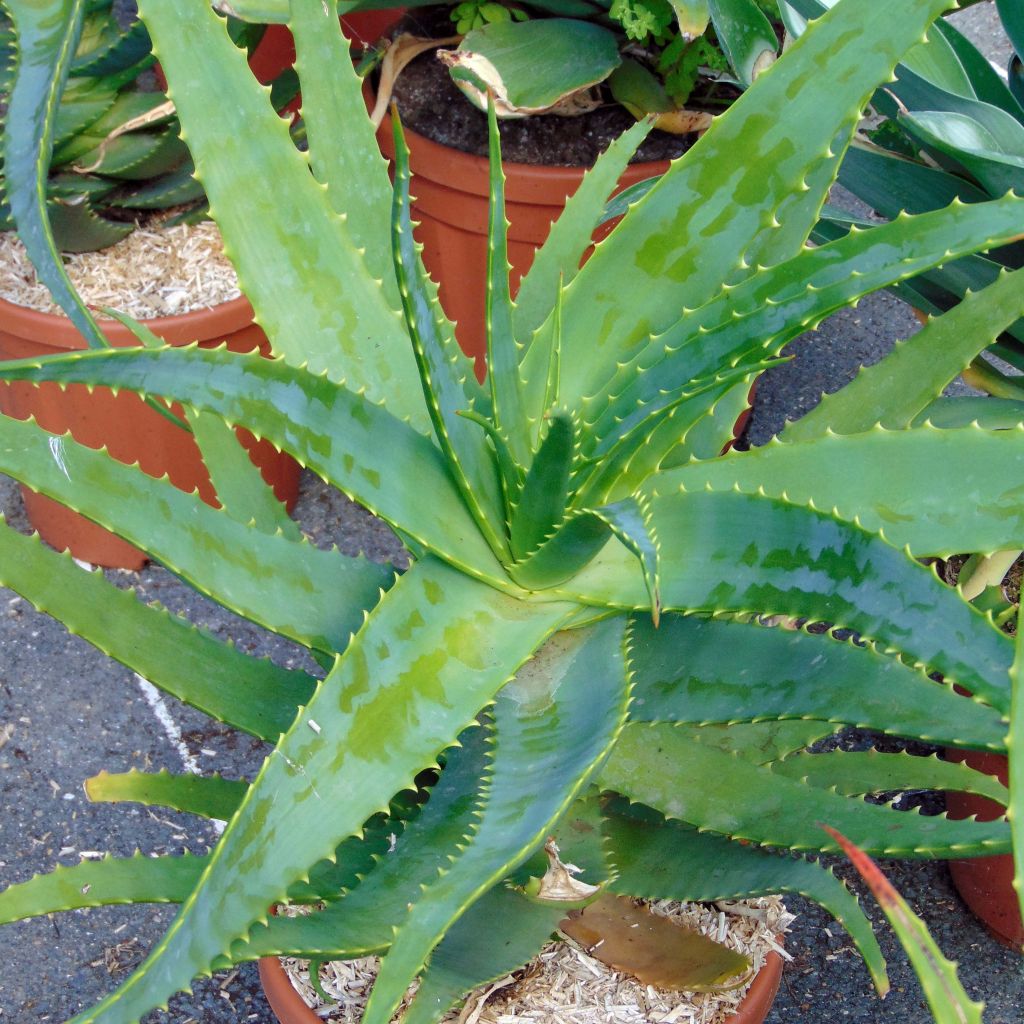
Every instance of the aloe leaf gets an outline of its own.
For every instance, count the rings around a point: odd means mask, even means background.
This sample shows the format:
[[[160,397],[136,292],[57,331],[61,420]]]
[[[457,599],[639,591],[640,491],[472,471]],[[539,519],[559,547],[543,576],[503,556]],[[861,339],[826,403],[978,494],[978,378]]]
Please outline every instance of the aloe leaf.
[[[839,392],[826,398],[804,418],[786,426],[785,440],[805,440],[823,435],[826,431],[847,434],[869,430],[879,423],[888,428],[905,427],[927,406],[937,399],[947,384],[951,381],[1008,326],[1024,315],[1024,269],[1011,273],[1003,272],[996,281],[982,291],[967,295],[961,303],[944,315],[930,320],[922,330],[896,346],[894,351],[873,366],[863,369],[857,378]]]
[[[188,425],[199,448],[219,501],[233,518],[267,533],[279,532],[289,540],[301,543],[303,535],[241,446],[235,432],[221,419],[213,414],[193,411],[185,413]],[[162,349],[166,343],[144,324],[114,310],[104,310],[129,330],[145,348]],[[150,400],[149,405],[166,414],[166,409],[158,401]]]
[[[934,572],[857,526],[811,510],[775,500],[739,494],[712,493],[660,495],[651,499],[651,520],[660,545],[661,593],[664,610],[777,614],[822,621],[854,630],[863,638],[959,683],[1004,713],[1009,701],[1007,674],[1012,657],[1010,640],[985,617],[935,578]],[[629,557],[609,544],[566,586],[553,589],[544,596],[573,598],[596,607],[643,608],[649,606]]]
[[[1021,809],[1024,790],[1024,759],[1017,754],[1008,761],[1008,783],[1010,794],[1008,813],[1013,840],[1014,886],[1018,902],[1024,914],[1024,888],[1020,882],[1024,877],[1024,816]],[[1011,672],[1012,690],[1009,734],[1007,738],[1007,748],[1018,752],[1024,732],[1024,685],[1021,680],[1024,669],[1024,638],[1018,626],[1016,637],[1016,654]]]
[[[152,806],[157,805],[224,821],[229,820],[236,811],[248,788],[248,782],[224,779],[218,774],[203,777],[191,774],[173,774],[163,770],[157,773],[147,773],[134,770],[127,773],[111,774],[103,771],[85,782],[86,795],[94,802],[137,802]]]
[[[105,204],[112,207],[128,207],[139,210],[152,209],[164,209],[175,205],[191,203],[204,197],[203,189],[194,176],[194,167],[190,159],[186,159],[171,171],[148,182],[122,185],[115,194],[105,197]]]
[[[887,754],[872,750],[849,752],[840,750],[826,753],[809,753],[797,754],[771,764],[775,773],[849,796],[920,789],[949,790],[978,794],[1006,805],[1008,798],[1007,789],[996,779],[957,763],[939,760],[937,756],[924,757],[907,753]]]
[[[547,418],[547,430],[534,457],[524,480],[518,502],[512,512],[510,540],[513,555],[517,558],[525,558],[551,536],[564,517],[569,491],[570,476],[577,443],[577,429],[570,414],[564,411],[554,411]]]
[[[464,503],[470,509],[493,552],[499,557],[507,557],[508,546],[504,533],[501,489],[496,467],[484,433],[470,418],[458,415],[470,406],[477,386],[471,360],[464,356],[456,343],[451,326],[437,301],[437,290],[424,269],[414,238],[409,189],[410,178],[409,153],[399,117],[393,117],[396,184],[391,229],[401,300],[421,378],[424,397],[438,443]]]
[[[307,132],[311,162],[317,179],[327,185],[327,197],[336,213],[343,216],[354,245],[362,250],[367,272],[380,283],[390,306],[399,308],[387,229],[391,203],[391,189],[385,160],[381,154],[370,119],[354,118],[341,129],[337,112],[362,109],[361,80],[352,65],[348,42],[342,34],[334,7],[315,0],[300,0],[291,4],[290,27],[296,43],[296,68],[302,80],[302,118]]]
[[[784,344],[831,313],[878,288],[890,286],[962,253],[1018,237],[1020,199],[1011,196],[990,203],[956,206],[954,217],[950,210],[905,217],[867,232],[855,231],[770,268],[761,268],[757,275],[736,286],[723,289],[700,309],[687,313],[660,335],[654,336],[597,391],[582,402],[583,419],[592,426],[593,448],[621,433],[623,416],[638,418],[677,403],[680,392],[730,366],[776,355]]]
[[[707,415],[708,409],[728,394],[737,383],[748,393],[755,375],[783,361],[754,358],[681,390],[660,389],[659,397],[632,415],[623,416],[594,452],[581,461],[577,475],[579,482],[573,501],[576,505],[602,504],[636,491],[685,440],[690,431]]]
[[[596,509],[585,509],[572,514],[536,549],[526,557],[509,568],[509,573],[519,585],[532,590],[542,590],[556,586],[568,580],[581,568],[593,559],[606,544],[610,536],[615,536],[639,562],[649,604],[656,622],[660,611],[657,539],[644,502],[634,496]]]
[[[0,893],[0,924],[61,911],[115,904],[154,903],[180,903],[188,897],[209,858],[187,854],[152,858],[137,852],[130,858],[105,857],[101,860],[87,860],[75,866],[59,866],[52,872],[9,887]]]
[[[521,281],[513,313],[515,336],[522,346],[528,344],[534,332],[542,326],[561,289],[575,278],[590,237],[597,225],[606,201],[636,150],[651,130],[651,122],[644,120],[639,122],[614,140],[585,175],[578,189],[567,201],[564,210],[552,226],[547,239],[537,252],[530,268]]]
[[[599,778],[601,786],[653,807],[667,817],[741,840],[800,851],[834,852],[839,847],[821,832],[820,821],[834,821],[871,852],[890,857],[953,858],[974,854],[1003,852],[1009,848],[1009,830],[1005,822],[950,821],[943,816],[927,817],[853,799],[788,778],[696,740],[670,725],[630,724],[624,729]],[[701,787],[686,784],[695,777],[706,781]]]
[[[751,385],[743,380],[731,383],[722,395],[713,392],[703,397],[703,408],[688,408],[688,414],[695,422],[680,440],[678,447],[666,455],[661,464],[661,469],[666,470],[688,462],[692,459],[709,459],[719,456],[727,446],[736,439],[743,415],[751,408]]]
[[[938,430],[925,426],[910,430],[888,431],[878,428],[868,433],[840,436],[829,434],[806,442],[775,442],[760,448],[665,473],[658,478],[657,486],[663,493],[678,485],[691,492],[706,486],[719,491],[732,487],[743,493],[761,493],[811,507],[831,509],[838,518],[855,521],[869,531],[882,533],[891,543],[908,547],[917,556],[947,556],[966,551],[986,552],[1024,545],[1024,507],[1006,481],[1024,472],[1024,446],[1017,430],[990,431],[974,427]],[[899,466],[898,485],[892,476],[875,471],[880,465]]]
[[[115,992],[75,1021],[123,1022],[158,1006],[248,935],[253,923],[266,920],[266,907],[284,896],[285,890],[385,804],[393,793],[412,784],[414,774],[449,744],[540,643],[573,611],[571,605],[532,609],[429,558],[414,564],[381,602],[264,765],[223,836],[197,888],[149,959]],[[445,616],[423,618],[422,607],[444,603]],[[387,723],[389,742],[383,749],[378,741],[382,723]],[[274,842],[283,829],[290,841]]]
[[[415,996],[403,1013],[403,1024],[432,1024],[469,992],[506,975],[530,960],[556,931],[566,909],[557,903],[529,899],[499,883],[480,897],[452,926],[434,950],[424,970]]]
[[[247,940],[234,943],[229,960],[235,963],[265,955],[302,955],[340,953],[348,957],[377,953],[389,946],[396,926],[408,913],[408,908],[438,875],[440,856],[454,856],[477,828],[482,787],[488,774],[493,740],[489,721],[482,727],[473,726],[462,733],[457,744],[445,752],[445,766],[421,811],[368,863],[354,863],[356,878],[339,848],[338,865],[348,877],[342,893],[336,885],[332,903],[319,914],[294,918],[280,915],[254,926]]]
[[[93,644],[158,687],[214,717],[261,738],[273,740],[292,723],[297,708],[311,693],[316,682],[304,673],[280,668],[269,661],[249,657],[158,607],[145,604],[131,591],[124,591],[108,583],[101,573],[82,572],[68,555],[55,554],[36,538],[26,538],[5,526],[0,529],[0,582],[25,597],[38,609],[58,618],[70,632],[85,636]]]
[[[598,250],[583,268],[566,298],[562,397],[568,404],[593,390],[617,360],[629,359],[647,337],[668,327],[684,307],[699,305],[724,282],[743,278],[746,267],[777,262],[798,254],[813,226],[850,135],[873,88],[888,77],[899,56],[945,6],[944,0],[888,5],[884,11],[875,3],[858,0],[841,4],[813,25],[767,75],[762,76],[671,170],[628,212],[616,230],[618,241],[614,249]],[[789,129],[764,116],[764,110],[786,108]],[[623,296],[646,295],[643,317]],[[817,87],[824,67],[835,87],[824,91]],[[767,189],[762,170],[767,161],[774,167],[771,185]],[[616,255],[621,251],[636,252],[636,259],[624,262]],[[734,159],[738,150],[747,154],[742,162]]]
[[[982,1024],[983,1003],[971,1001],[959,980],[955,964],[946,959],[930,935],[923,921],[915,914],[868,856],[837,831],[825,826],[842,848],[870,888],[901,942],[917,975],[937,1024]]]
[[[104,347],[106,339],[71,283],[56,248],[46,209],[46,181],[50,162],[56,113],[81,32],[85,0],[9,0],[7,6],[17,28],[17,70],[4,122],[3,143],[4,190],[25,249],[36,268],[37,273],[91,347]]]
[[[412,906],[407,919],[400,923],[390,950],[382,964],[364,1015],[364,1024],[386,1024],[437,943],[465,909],[543,844],[551,828],[587,785],[614,742],[625,721],[628,692],[623,662],[623,619],[615,618],[588,629],[560,633],[498,694],[493,711],[496,741],[493,764],[478,826],[468,846]]]
[[[853,893],[826,867],[801,857],[780,856],[701,831],[681,822],[671,821],[641,807],[628,808],[621,799],[607,804],[602,830],[606,838],[608,853],[616,874],[609,886],[612,891],[636,897],[701,902],[795,892],[819,904],[847,929],[862,955],[881,994],[889,989],[885,962],[871,926]]]
[[[118,349],[43,360],[9,361],[0,365],[0,378],[88,382],[152,392],[218,413],[230,423],[245,426],[278,446],[407,535],[470,571],[483,573],[500,583],[505,577],[453,484],[446,462],[437,446],[386,411],[345,387],[277,361],[221,349],[171,348],[159,350]],[[382,449],[389,452],[389,473],[382,475],[373,456]],[[418,488],[407,488],[405,481],[416,479]]]
[[[334,209],[325,189],[309,172],[308,159],[293,146],[287,123],[275,113],[263,88],[251,76],[245,58],[228,37],[224,23],[206,3],[189,0],[160,0],[140,5],[182,121],[189,126],[187,140],[214,219],[232,242],[227,251],[239,272],[240,287],[250,299],[276,353],[316,374],[344,363],[349,385],[374,401],[386,401],[390,412],[426,432],[429,422],[418,385],[416,368],[399,313],[391,308],[377,279],[369,272],[349,229]],[[230,126],[206,118],[211,95],[232,115]],[[347,107],[353,117],[364,118],[363,108]]]
[[[986,430],[1010,430],[1024,424],[1024,401],[983,397],[954,396],[937,399],[920,412],[911,425],[917,427],[928,424],[939,429],[956,429],[976,425]]]
[[[709,0],[710,17],[718,40],[740,82],[745,86],[750,86],[756,77],[774,62],[778,48],[778,41],[770,21],[763,11],[754,0]]]
[[[514,310],[510,290],[507,232],[509,225],[505,209],[505,180],[501,162],[501,149],[493,96],[488,98],[489,187],[487,250],[487,283],[485,307],[488,379],[490,390],[493,423],[504,437],[515,460],[521,464],[527,462],[529,445],[523,413],[519,372],[519,355],[513,333]]]
[[[998,713],[893,658],[883,656],[876,648],[794,630],[766,627],[755,623],[690,616],[666,615],[656,631],[645,616],[633,616],[629,631],[628,662],[635,688],[630,714],[632,721],[728,724],[774,718],[803,718],[845,724],[946,745],[1002,749],[1005,726]]]
[[[767,720],[769,721],[695,725],[676,724],[675,728],[695,741],[761,765],[772,763],[803,750],[815,742],[835,733],[835,725],[826,721],[806,720]]]
[[[194,437],[210,475],[218,500],[231,516],[265,533],[279,532],[287,539],[294,542],[302,542],[302,533],[297,525],[288,515],[284,504],[276,498],[272,489],[263,479],[258,468],[252,463],[234,431],[219,417],[211,413],[194,412],[186,414]]]
[[[34,489],[66,504],[145,550],[199,590],[235,612],[310,647],[329,652],[343,649],[365,613],[377,603],[382,588],[389,586],[394,570],[361,558],[349,558],[336,551],[320,551],[307,542],[294,543],[279,535],[261,534],[258,565],[248,555],[252,531],[224,513],[207,506],[197,498],[65,438],[49,434],[27,422],[0,417],[0,465],[5,472]],[[69,619],[78,617],[69,608]]]

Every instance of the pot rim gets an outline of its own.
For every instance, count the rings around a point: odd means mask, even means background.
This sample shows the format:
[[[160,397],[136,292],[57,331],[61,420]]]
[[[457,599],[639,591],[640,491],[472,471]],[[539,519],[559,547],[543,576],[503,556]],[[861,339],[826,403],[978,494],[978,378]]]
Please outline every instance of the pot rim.
[[[459,190],[487,198],[490,191],[490,171],[488,158],[469,153],[434,141],[403,124],[403,129],[410,151],[411,171],[450,185],[457,180]],[[535,201],[539,190],[550,192],[561,191],[566,197],[574,192],[591,166],[539,165],[503,160],[502,165],[507,179],[505,185],[507,200]],[[665,173],[672,163],[668,159],[628,164],[619,180],[615,191]],[[377,133],[378,141],[384,155],[392,162],[395,156],[391,114],[387,113]],[[458,172],[453,174],[453,164],[458,164]]]
[[[147,319],[140,322],[170,344],[184,344],[227,336],[254,322],[253,307],[246,296],[242,295],[210,307],[205,307],[184,313]],[[60,349],[77,350],[86,347],[83,337],[71,321],[64,315],[39,311],[0,297],[0,332]],[[138,342],[134,335],[120,322],[105,319],[100,322],[101,329],[111,343],[119,347],[136,346]]]
[[[323,1020],[310,1009],[295,989],[277,956],[262,957],[258,962],[258,969],[261,982],[272,1009],[282,1024],[323,1024]],[[766,1016],[774,1001],[781,979],[783,965],[780,953],[770,952],[735,1013],[729,1020],[729,1024],[760,1024]]]

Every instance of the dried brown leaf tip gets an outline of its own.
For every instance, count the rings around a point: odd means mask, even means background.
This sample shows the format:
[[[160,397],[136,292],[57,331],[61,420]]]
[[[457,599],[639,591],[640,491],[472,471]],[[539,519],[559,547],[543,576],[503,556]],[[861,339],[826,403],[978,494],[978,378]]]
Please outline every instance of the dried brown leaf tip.
[[[733,987],[744,982],[752,964],[747,958],[673,921],[626,897],[603,894],[584,909],[572,911],[560,926],[564,933],[586,948],[590,955],[616,970],[632,975],[645,984],[664,990],[706,991]]]

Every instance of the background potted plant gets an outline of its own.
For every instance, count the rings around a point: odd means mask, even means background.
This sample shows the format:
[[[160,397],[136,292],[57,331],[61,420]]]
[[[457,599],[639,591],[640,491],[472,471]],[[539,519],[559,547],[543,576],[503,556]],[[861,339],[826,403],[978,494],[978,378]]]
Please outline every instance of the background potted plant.
[[[956,306],[764,449],[719,456],[734,419],[726,403],[805,326],[870,292],[963,253],[1012,241],[1023,200],[1013,197],[906,218],[811,249],[805,243],[842,154],[828,147],[853,129],[865,100],[945,3],[902,2],[895,16],[867,0],[842,0],[639,201],[581,270],[578,264],[605,198],[571,207],[534,266],[541,328],[524,333],[508,295],[496,126],[494,122],[487,386],[477,385],[412,243],[408,164],[399,131],[394,198],[333,13],[316,0],[292,1],[310,156],[301,153],[204,0],[158,0],[144,7],[204,184],[255,308],[282,359],[197,349],[109,349],[3,365],[5,379],[113,385],[177,399],[268,437],[394,526],[415,560],[404,575],[255,525],[243,500],[216,509],[68,440],[52,458],[53,437],[33,424],[0,418],[0,470],[112,527],[230,609],[303,646],[327,675],[279,668],[194,631],[20,534],[0,530],[0,578],[149,680],[277,746],[253,781],[131,774],[90,781],[93,797],[160,803],[231,820],[209,857],[108,858],[39,877],[0,895],[5,919],[132,898],[182,903],[164,940],[125,984],[77,1021],[133,1021],[212,968],[279,952],[345,957],[387,951],[365,1020],[384,1023],[416,975],[422,980],[409,1020],[434,1020],[478,981],[533,952],[565,910],[537,891],[537,854],[551,833],[592,884],[620,894],[710,898],[764,891],[809,893],[843,921],[883,991],[884,965],[870,927],[848,890],[808,854],[839,849],[824,820],[876,856],[947,857],[1009,849],[1010,825],[923,817],[860,801],[862,793],[930,785],[1001,795],[994,781],[961,765],[919,759],[807,753],[807,743],[847,721],[962,747],[1001,750],[1021,715],[1012,687],[1013,642],[918,560],[952,551],[1024,545],[1024,519],[1003,481],[1024,456],[1017,432],[914,425],[964,363],[1024,311],[1019,279],[1010,274]],[[798,617],[854,631],[861,640],[767,627],[764,615]],[[272,903],[327,901],[302,918],[267,917]],[[214,94],[238,119],[226,138],[208,100]],[[509,931],[473,927],[497,906]],[[248,468],[237,458],[220,463],[228,481]],[[827,62],[836,87],[812,89]],[[55,61],[61,39],[33,56]]]
[[[117,19],[110,2],[76,7],[73,56],[65,63],[66,82],[56,82],[52,100],[59,110],[45,151],[27,130],[11,17],[0,8],[0,44],[5,50],[0,94],[13,106],[1,136],[0,197],[10,192],[16,208],[0,198],[0,230],[15,232],[35,262],[37,275],[69,310],[70,318],[0,298],[0,358],[10,359],[52,354],[99,344],[134,345],[138,341],[126,326],[108,318],[101,327],[71,287],[60,254],[106,251],[146,223],[152,231],[204,219],[207,206],[171,103],[163,90],[139,87],[139,76],[155,63],[148,34],[140,21]],[[0,390],[0,404],[8,415],[31,417],[54,433],[70,435],[154,476],[167,475],[175,485],[215,502],[215,490],[180,408],[172,412],[156,402],[145,404],[134,395],[89,394],[83,389],[29,388],[16,384]],[[183,292],[147,325],[159,338],[174,344],[226,344],[239,351],[270,350],[265,334],[254,322],[251,304],[243,295],[204,308],[201,295]],[[137,568],[145,561],[141,551],[45,497],[22,489],[31,524],[53,545],[93,564]],[[298,468],[294,461],[245,432],[243,442],[280,500],[292,505],[297,495]],[[233,40],[251,51],[260,39],[262,27],[232,22]],[[132,267],[105,263],[103,281],[134,280]],[[192,244],[183,233],[166,233],[158,249]],[[12,269],[8,280],[21,280],[25,271]]]
[[[477,359],[477,375],[483,376],[488,177],[484,111],[487,91],[493,92],[502,124],[513,293],[568,197],[575,193],[595,156],[638,118],[654,118],[654,134],[631,132],[605,170],[624,188],[666,171],[669,158],[680,155],[719,112],[777,56],[782,28],[776,5],[752,0],[691,0],[674,6],[662,0],[567,4],[542,2],[529,4],[465,3],[445,5],[412,4],[405,31],[384,54],[377,111],[383,117],[394,78],[407,61],[425,50],[416,86],[396,92],[397,105],[406,120],[413,169],[417,239],[423,244],[425,266],[440,286],[440,299],[465,350]],[[379,140],[392,159],[390,125],[384,124]],[[433,33],[440,37],[434,46],[418,37]],[[436,64],[435,75],[422,75],[423,64]],[[433,53],[449,66],[449,78]],[[253,11],[266,16],[262,2]],[[593,186],[608,192],[605,182]]]

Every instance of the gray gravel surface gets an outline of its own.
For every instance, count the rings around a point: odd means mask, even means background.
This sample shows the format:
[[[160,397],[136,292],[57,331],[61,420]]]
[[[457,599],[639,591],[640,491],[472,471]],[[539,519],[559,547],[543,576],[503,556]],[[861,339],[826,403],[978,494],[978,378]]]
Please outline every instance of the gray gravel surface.
[[[203,852],[216,838],[211,826],[192,817],[124,805],[93,805],[83,797],[82,780],[101,770],[183,768],[182,752],[206,770],[236,777],[251,776],[265,752],[261,744],[224,728],[168,697],[164,698],[173,730],[161,725],[132,675],[8,591],[0,591],[0,729],[11,727],[0,747],[0,884],[20,881],[60,863],[73,864],[90,852]],[[61,1021],[98,998],[139,962],[171,919],[169,907],[109,908],[76,912],[7,926],[5,954],[0,963],[0,1024]],[[892,976],[892,991],[883,1003],[873,995],[866,972],[842,930],[814,907],[795,897],[787,902],[799,916],[786,943],[793,957],[768,1022],[924,1024],[931,1019],[909,966],[884,926],[880,930]],[[791,346],[792,362],[769,373],[759,388],[749,438],[759,444],[855,374],[860,365],[879,360],[895,338],[916,329],[911,313],[896,301],[882,295],[835,317]],[[1024,1019],[1024,976],[1020,956],[996,944],[963,908],[941,863],[907,862],[889,864],[890,877],[923,917],[947,955],[960,962],[961,976],[973,996],[987,1000],[986,1024],[1013,1024]],[[194,993],[174,998],[168,1011],[150,1014],[148,1024],[271,1024],[274,1019],[261,992],[253,966],[197,983]],[[384,559],[397,556],[398,545],[385,527],[308,476],[297,515],[305,530],[318,541]],[[302,655],[289,645],[269,642],[249,626],[192,593],[161,568],[149,567],[139,574],[111,573],[110,579],[132,586],[219,633],[289,664]],[[1004,59],[991,5],[986,3],[957,16],[998,61]],[[0,506],[15,527],[26,529],[15,486],[0,477]]]

